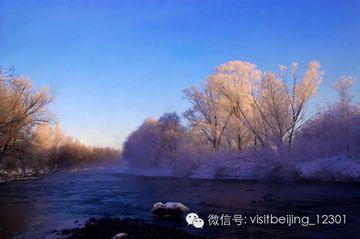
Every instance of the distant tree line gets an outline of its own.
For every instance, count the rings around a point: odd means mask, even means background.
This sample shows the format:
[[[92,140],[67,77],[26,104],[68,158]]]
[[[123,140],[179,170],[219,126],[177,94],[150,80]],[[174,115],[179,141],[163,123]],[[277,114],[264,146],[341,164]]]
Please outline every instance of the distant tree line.
[[[16,76],[13,69],[0,68],[0,179],[8,178],[36,176],[40,174],[48,173],[57,169],[77,165],[81,163],[116,157],[118,153],[117,151],[109,148],[99,148],[87,147],[71,137],[64,135],[61,131],[59,124],[54,124],[54,116],[48,111],[48,105],[52,102],[53,98],[44,87],[37,91],[29,79],[20,76]]]
[[[182,118],[175,113],[166,113],[158,119],[148,119],[134,132],[129,136],[123,147],[123,158],[131,169],[152,170],[166,174],[179,173],[190,175],[200,171],[213,170],[213,175],[221,175],[226,171],[230,177],[237,174],[237,166],[240,176],[246,174],[245,165],[249,165],[248,171],[255,170],[264,165],[274,174],[279,175],[286,171],[294,171],[294,175],[305,174],[300,166],[302,162],[330,157],[345,156],[348,164],[355,162],[360,167],[360,105],[352,102],[351,89],[354,83],[354,77],[341,77],[333,87],[339,94],[339,101],[320,108],[313,114],[306,111],[309,102],[316,92],[323,79],[323,73],[318,62],[311,61],[304,70],[300,70],[298,64],[294,63],[288,68],[280,64],[278,73],[260,71],[255,64],[239,61],[231,61],[220,66],[198,86],[193,86],[184,90],[184,95],[191,107],[185,111]],[[358,167],[354,175],[360,179],[360,171]]]

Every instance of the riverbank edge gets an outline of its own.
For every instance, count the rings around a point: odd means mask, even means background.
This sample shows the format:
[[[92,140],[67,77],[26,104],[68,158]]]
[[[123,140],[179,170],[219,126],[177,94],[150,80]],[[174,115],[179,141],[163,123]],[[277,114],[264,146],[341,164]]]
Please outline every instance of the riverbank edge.
[[[74,239],[101,239],[118,238],[135,239],[133,238],[142,239],[162,239],[166,238],[179,239],[206,239],[207,237],[195,235],[185,231],[170,227],[162,226],[155,224],[146,223],[144,220],[140,219],[127,218],[123,219],[117,218],[89,218],[84,225],[76,228],[68,229],[64,229],[55,233],[59,238]]]

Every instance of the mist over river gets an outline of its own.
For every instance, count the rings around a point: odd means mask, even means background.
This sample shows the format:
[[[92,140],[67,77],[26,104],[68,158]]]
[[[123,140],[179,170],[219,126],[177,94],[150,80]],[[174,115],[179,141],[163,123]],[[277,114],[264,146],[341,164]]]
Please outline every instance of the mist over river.
[[[148,222],[185,230],[198,235],[203,235],[214,238],[282,238],[286,237],[299,238],[355,238],[360,226],[360,189],[359,184],[351,183],[321,183],[273,182],[226,180],[216,180],[181,178],[133,176],[119,173],[118,167],[95,167],[71,172],[61,172],[36,180],[10,182],[0,184],[0,238],[57,238],[55,230],[76,227],[91,217],[103,217],[140,218]],[[300,225],[261,225],[248,223],[238,227],[234,222],[229,226],[209,226],[208,219],[209,214],[241,214],[246,217],[266,214],[283,215],[309,216],[311,220],[315,220],[316,215],[332,214],[346,215],[346,223],[337,225],[321,225],[304,227]],[[151,213],[152,204],[159,201],[180,201],[205,220],[204,229],[197,229],[186,224],[185,220],[162,220],[154,218]],[[264,200],[265,195],[271,195],[269,200]]]

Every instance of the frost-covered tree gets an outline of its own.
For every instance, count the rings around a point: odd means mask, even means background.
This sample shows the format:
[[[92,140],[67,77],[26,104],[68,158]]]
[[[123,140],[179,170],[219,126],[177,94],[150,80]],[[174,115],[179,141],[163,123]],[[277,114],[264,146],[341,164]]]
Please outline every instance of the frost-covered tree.
[[[49,124],[43,123],[38,126],[35,133],[35,142],[34,149],[35,153],[34,162],[34,170],[38,171],[45,167],[47,170],[51,171],[64,164],[67,161],[74,160],[74,158],[68,160],[65,156],[68,150],[66,146],[69,146],[73,141],[70,137],[66,136],[62,133],[60,124],[58,122],[54,127]]]
[[[158,167],[164,164],[169,164],[176,156],[181,139],[184,133],[184,130],[180,123],[180,117],[175,113],[166,113],[157,120],[155,119],[146,119],[141,126],[129,136],[124,145],[122,154],[124,159],[130,167],[151,168]]]
[[[236,149],[240,151],[245,149],[253,144],[253,134],[244,126],[243,122],[233,115],[230,119],[224,133],[224,140],[226,145],[225,146],[230,149]]]
[[[178,144],[179,140],[183,133],[183,129],[181,124],[180,123],[180,117],[175,113],[166,113],[160,117],[158,121],[159,127],[159,134],[161,150],[165,152],[171,156],[175,156],[176,153],[178,148]]]
[[[349,113],[353,110],[352,103],[353,97],[351,93],[351,90],[355,82],[355,81],[354,77],[344,76],[341,77],[341,78],[337,80],[333,86],[333,87],[337,92],[339,96],[338,106],[337,107],[341,109],[343,114]]]
[[[160,142],[158,122],[156,119],[146,119],[143,123],[138,129],[131,133],[125,142],[123,146],[122,157],[130,167],[144,168],[148,168],[155,167],[158,163],[160,155],[159,154]]]
[[[339,97],[338,101],[329,105],[318,112],[317,116],[308,122],[302,130],[297,140],[298,141],[297,145],[302,154],[310,158],[323,157],[327,157],[337,155],[344,155],[348,157],[355,158],[360,157],[360,108],[358,103],[353,103],[352,98],[351,89],[354,83],[354,77],[342,77],[336,81],[333,87],[338,93]]]
[[[223,136],[228,123],[233,113],[232,109],[225,106],[225,99],[217,90],[214,85],[210,76],[202,85],[202,86],[200,89],[194,86],[188,89],[184,90],[185,97],[188,99],[192,106],[191,108],[184,113],[184,117],[188,120],[191,128],[198,129],[202,134],[204,138],[211,146],[213,150],[218,150],[222,142]]]
[[[297,64],[292,64],[290,76],[292,81],[287,82],[287,77],[284,66],[280,75],[269,72],[262,72],[257,69],[256,65],[246,62],[236,61],[232,61],[219,66],[209,78],[209,83],[212,87],[213,91],[223,100],[220,108],[227,112],[231,112],[253,136],[255,145],[259,144],[264,147],[269,146],[281,146],[284,140],[287,140],[290,149],[294,135],[301,125],[303,119],[305,107],[310,99],[316,92],[316,90],[322,79],[322,74],[319,69],[320,67],[318,63],[314,61],[309,63],[305,72],[300,81],[298,79]],[[245,131],[241,126],[239,132]]]
[[[191,171],[196,165],[199,158],[200,150],[202,150],[196,130],[185,131],[185,127],[181,126],[180,117],[175,113],[166,113],[157,120],[155,119],[146,119],[141,126],[128,137],[123,146],[122,157],[128,168],[132,171],[148,172],[149,171],[156,172],[159,174],[170,171],[182,175],[190,173]]]
[[[305,109],[311,97],[315,95],[318,87],[322,81],[323,71],[320,70],[320,63],[316,61],[312,61],[307,65],[307,69],[300,82],[298,80],[298,64],[293,62],[290,73],[292,78],[291,82],[287,84],[287,91],[288,97],[290,101],[290,126],[287,133],[288,142],[289,148],[291,147],[295,133],[301,128],[305,121],[304,120]],[[286,79],[283,74],[284,79]]]
[[[44,123],[37,126],[35,133],[35,139],[33,143],[33,149],[32,167],[31,169],[33,174],[39,173],[41,171],[50,172],[60,168],[75,167],[85,163],[97,162],[102,160],[113,159],[120,156],[118,151],[110,148],[106,148],[90,147],[83,144],[74,138],[67,135],[62,132],[60,124],[58,122],[55,126]]]
[[[15,77],[12,73],[12,71],[5,72],[1,67],[0,72],[0,154],[0,166],[7,168],[15,166],[20,158],[27,152],[33,139],[33,132],[34,128],[41,123],[50,121],[51,119],[50,115],[47,109],[48,104],[51,102],[52,98],[45,88],[38,90],[35,89],[30,80],[24,77]]]
[[[243,148],[245,142],[249,142],[250,131],[254,138],[262,139],[261,135],[258,135],[254,121],[254,117],[252,107],[253,107],[252,102],[251,93],[261,77],[261,73],[254,64],[248,62],[236,61],[231,61],[216,68],[214,73],[209,78],[212,87],[223,100],[222,107],[226,112],[232,112],[231,116],[238,120],[232,119],[231,122],[232,122],[231,126],[235,123],[237,127],[232,127],[236,131],[234,132],[238,146],[238,148]],[[238,143],[243,144],[241,147]]]

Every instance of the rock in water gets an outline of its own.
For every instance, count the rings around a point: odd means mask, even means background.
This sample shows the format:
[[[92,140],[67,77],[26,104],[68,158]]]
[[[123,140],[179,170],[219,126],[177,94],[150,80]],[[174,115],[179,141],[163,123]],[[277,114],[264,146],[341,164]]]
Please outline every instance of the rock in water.
[[[176,218],[181,217],[184,213],[190,209],[183,204],[179,202],[169,202],[165,203],[165,204],[161,202],[158,202],[153,205],[153,207],[152,212],[154,216],[161,217],[172,217]]]
[[[116,234],[113,238],[112,236],[112,239],[122,239],[127,237],[127,234],[125,233],[120,233]]]
[[[268,193],[269,194],[265,194],[263,197],[264,201],[269,202],[269,201],[273,201],[275,198],[272,194]]]

